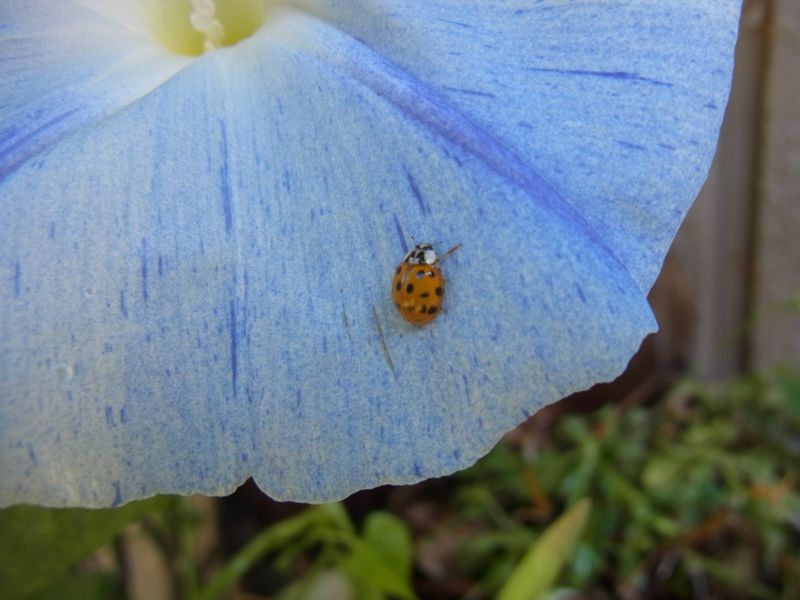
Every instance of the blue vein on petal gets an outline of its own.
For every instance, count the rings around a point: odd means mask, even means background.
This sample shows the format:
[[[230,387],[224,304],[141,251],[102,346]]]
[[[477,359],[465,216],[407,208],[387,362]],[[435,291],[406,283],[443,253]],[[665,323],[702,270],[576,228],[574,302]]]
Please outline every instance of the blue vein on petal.
[[[115,480],[112,484],[114,491],[114,498],[111,504],[111,508],[119,507],[123,502],[123,497],[121,491],[121,484],[119,480]]]
[[[641,76],[635,73],[631,73],[618,71],[602,71],[580,70],[562,69],[539,67],[527,67],[525,70],[529,71],[551,73],[567,75],[581,75],[635,81],[666,87],[674,87],[671,83],[661,81]]]
[[[430,211],[424,200],[417,183],[412,174],[405,168],[404,169],[412,193],[418,204],[422,213],[425,214],[429,214]]]
[[[232,236],[233,221],[232,194],[228,169],[228,146],[227,131],[223,120],[220,121],[221,145],[221,161],[220,172],[222,203],[226,232],[227,237]]]
[[[144,237],[142,240],[142,247],[140,257],[140,263],[141,261],[140,270],[141,278],[142,298],[145,303],[147,303],[149,298],[148,289],[148,267],[147,263],[148,259],[147,252],[147,242]]]
[[[402,251],[404,254],[408,251],[408,247],[406,241],[405,234],[400,223],[396,214],[393,214],[394,221],[396,229],[402,249]]]
[[[231,380],[233,396],[236,396],[237,390],[238,364],[237,324],[235,307],[235,303],[232,298],[229,302],[229,318],[230,340],[230,354]]]
[[[21,266],[18,260],[17,262],[14,263],[14,276],[13,280],[14,298],[19,298],[21,291]]]
[[[479,160],[491,170],[525,192],[533,200],[539,203],[553,214],[577,227],[590,239],[597,243],[627,274],[634,286],[638,287],[636,280],[606,242],[568,201],[510,148],[478,126],[432,90],[369,48],[363,41],[345,36],[337,29],[315,19],[317,29],[324,28],[324,50],[308,45],[311,37],[294,37],[298,32],[293,32],[287,40],[297,50],[304,49],[326,64],[340,69],[346,74],[395,106],[407,116]],[[348,45],[339,51],[343,43]]]
[[[51,140],[59,137],[70,130],[70,120],[83,114],[82,108],[74,108],[52,118],[31,131],[24,132],[23,136],[15,137],[18,131],[14,125],[0,130],[0,183],[30,158],[38,154],[47,147]],[[37,143],[37,138],[48,132],[51,134],[51,138],[45,137]]]

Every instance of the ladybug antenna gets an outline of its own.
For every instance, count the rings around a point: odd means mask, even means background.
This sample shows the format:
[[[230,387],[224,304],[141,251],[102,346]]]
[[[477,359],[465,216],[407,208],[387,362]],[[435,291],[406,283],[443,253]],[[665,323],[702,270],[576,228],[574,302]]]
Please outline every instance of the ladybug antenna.
[[[444,259],[444,258],[460,249],[463,243],[459,243],[454,246],[445,252],[445,253],[438,257],[438,261],[440,261]]]

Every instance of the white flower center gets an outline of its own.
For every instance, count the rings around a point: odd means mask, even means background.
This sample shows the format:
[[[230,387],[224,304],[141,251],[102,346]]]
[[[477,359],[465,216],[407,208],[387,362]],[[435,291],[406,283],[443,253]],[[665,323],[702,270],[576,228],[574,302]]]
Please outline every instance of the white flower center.
[[[195,56],[212,51],[224,46],[231,46],[251,36],[263,23],[266,2],[262,0],[150,0],[146,2],[148,19],[151,29],[160,43],[177,54]]]

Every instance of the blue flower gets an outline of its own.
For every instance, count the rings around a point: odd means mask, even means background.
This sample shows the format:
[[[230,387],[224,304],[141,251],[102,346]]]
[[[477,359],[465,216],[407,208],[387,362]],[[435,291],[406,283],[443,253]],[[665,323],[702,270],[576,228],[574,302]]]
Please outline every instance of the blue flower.
[[[0,504],[109,506],[161,492],[225,494],[250,475],[274,498],[321,502],[384,483],[409,483],[466,467],[490,449],[502,434],[551,401],[617,375],[655,324],[646,298],[671,240],[708,170],[728,92],[740,5],[738,0],[619,2],[305,0],[276,8],[251,0],[167,2],[145,19],[123,1],[3,0],[0,17]],[[426,328],[414,328],[396,314],[389,291],[392,270],[414,239],[464,246],[442,264],[448,279],[447,312]]]

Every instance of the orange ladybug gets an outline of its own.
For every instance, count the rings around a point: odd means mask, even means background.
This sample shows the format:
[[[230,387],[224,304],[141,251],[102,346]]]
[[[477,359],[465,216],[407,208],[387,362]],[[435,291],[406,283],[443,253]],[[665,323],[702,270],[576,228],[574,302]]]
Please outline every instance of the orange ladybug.
[[[397,266],[392,282],[392,298],[399,313],[408,322],[417,326],[423,326],[433,321],[441,310],[445,288],[445,281],[438,263],[448,255],[460,248],[461,244],[456,245],[439,258],[430,243],[422,243],[417,245],[405,255],[401,263]]]

